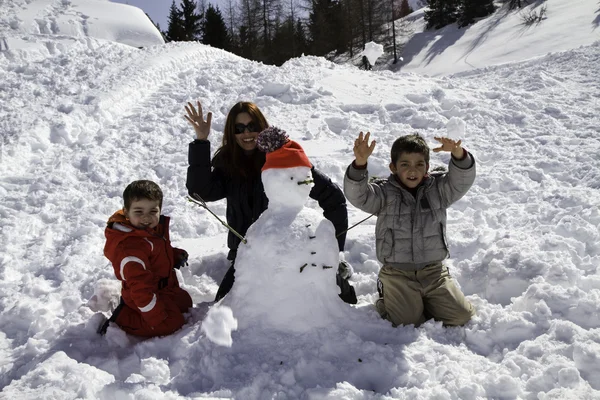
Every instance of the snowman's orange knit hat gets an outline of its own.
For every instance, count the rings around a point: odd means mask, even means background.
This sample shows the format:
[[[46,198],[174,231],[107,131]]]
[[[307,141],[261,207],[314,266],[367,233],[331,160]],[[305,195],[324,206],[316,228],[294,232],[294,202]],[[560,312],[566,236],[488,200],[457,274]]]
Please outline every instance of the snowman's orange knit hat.
[[[305,167],[312,168],[312,165],[308,159],[301,146],[297,142],[290,140],[286,132],[276,127],[269,127],[259,133],[257,140],[257,145],[260,150],[266,152],[266,161],[261,171],[271,168],[280,168]]]

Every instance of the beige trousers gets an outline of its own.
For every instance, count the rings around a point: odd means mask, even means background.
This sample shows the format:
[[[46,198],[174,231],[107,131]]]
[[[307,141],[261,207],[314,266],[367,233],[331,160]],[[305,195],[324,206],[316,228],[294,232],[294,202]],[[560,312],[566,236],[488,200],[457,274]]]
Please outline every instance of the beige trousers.
[[[383,304],[379,303],[377,308],[384,318],[388,319],[396,326],[413,324],[417,326],[425,322],[426,316],[442,322],[447,326],[457,326],[466,324],[475,313],[475,309],[466,299],[448,272],[447,267],[440,262],[428,265],[420,271],[403,271],[384,265],[379,272],[379,279],[383,288]]]

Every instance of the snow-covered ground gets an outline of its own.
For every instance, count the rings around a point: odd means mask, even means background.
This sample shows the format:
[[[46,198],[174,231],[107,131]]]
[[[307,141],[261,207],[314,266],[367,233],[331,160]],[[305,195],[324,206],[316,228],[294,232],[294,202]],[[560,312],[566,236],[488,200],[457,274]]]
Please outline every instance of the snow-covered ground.
[[[151,46],[164,43],[163,37],[141,9],[128,5],[109,2],[108,0],[5,0],[0,3],[0,50],[27,48],[31,50],[46,46],[51,53],[56,46],[68,46],[69,38],[97,38],[137,47]]]
[[[479,398],[600,399],[600,143],[600,43],[572,42],[572,49],[559,52],[551,44],[539,54],[555,52],[532,60],[477,69],[454,76],[427,78],[413,73],[367,72],[314,57],[295,58],[279,68],[244,60],[222,51],[189,42],[138,48],[95,38],[19,33],[3,25],[0,34],[21,45],[0,51],[0,399],[172,399],[205,398],[268,399],[475,399]],[[344,256],[352,265],[359,304],[333,325],[298,334],[248,328],[232,332],[232,347],[216,346],[201,329],[202,320],[227,267],[226,231],[210,214],[185,200],[186,149],[194,134],[183,117],[183,104],[199,99],[214,114],[211,141],[219,144],[227,110],[238,100],[256,100],[271,123],[284,129],[301,144],[314,164],[341,185],[346,165],[352,161],[352,144],[359,130],[370,130],[378,145],[368,167],[372,175],[387,177],[391,142],[399,135],[418,131],[429,140],[444,133],[452,116],[467,123],[463,143],[478,160],[478,176],[472,190],[449,210],[450,270],[478,311],[466,327],[445,329],[435,322],[394,329],[374,311],[378,265],[375,254],[373,218],[349,231]],[[142,341],[111,327],[104,338],[95,333],[102,312],[107,314],[118,293],[118,284],[103,253],[105,221],[121,204],[121,194],[127,183],[139,178],[156,180],[165,192],[164,213],[172,217],[172,241],[190,252],[190,265],[181,271],[180,279],[196,305],[183,329],[171,336]],[[351,225],[367,215],[349,206]],[[211,203],[212,210],[224,218],[225,202]],[[448,162],[448,156],[433,154],[432,167]],[[13,7],[27,2],[0,3],[0,16]],[[567,27],[554,33],[561,40],[573,30]],[[307,207],[320,209],[310,200]]]
[[[589,0],[536,0],[522,3],[527,4],[523,9],[508,10],[508,4],[498,4],[499,8],[495,13],[467,27],[459,28],[453,24],[436,31],[425,31],[424,10],[418,10],[412,15],[408,16],[405,24],[398,24],[413,33],[400,54],[404,59],[400,64],[401,71],[437,76],[523,60],[571,49],[581,45],[589,45],[600,39],[600,2]],[[530,25],[524,24],[524,17],[534,12],[538,16],[544,6],[546,18],[539,23]]]

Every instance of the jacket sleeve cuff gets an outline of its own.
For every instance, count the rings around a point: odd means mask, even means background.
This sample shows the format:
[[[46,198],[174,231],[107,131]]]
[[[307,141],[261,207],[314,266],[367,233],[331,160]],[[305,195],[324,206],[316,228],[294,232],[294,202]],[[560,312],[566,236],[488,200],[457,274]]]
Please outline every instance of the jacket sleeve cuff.
[[[463,157],[459,159],[451,155],[451,159],[453,164],[462,169],[467,169],[471,168],[474,162],[474,160],[472,156],[467,150],[463,148]]]
[[[365,165],[359,166],[356,164],[356,160],[355,159],[352,163],[352,165],[355,169],[359,170],[363,170],[367,169],[367,167],[368,163],[363,164]]]
[[[347,175],[350,180],[355,181],[360,181],[367,178],[368,176],[368,169],[367,171],[366,166],[365,164],[365,168],[356,168],[354,163],[350,164],[347,170]]]
[[[211,161],[210,153],[211,149],[209,140],[203,140],[197,139],[189,144],[188,156],[189,164],[192,165],[203,165],[207,163],[210,167],[210,159]]]

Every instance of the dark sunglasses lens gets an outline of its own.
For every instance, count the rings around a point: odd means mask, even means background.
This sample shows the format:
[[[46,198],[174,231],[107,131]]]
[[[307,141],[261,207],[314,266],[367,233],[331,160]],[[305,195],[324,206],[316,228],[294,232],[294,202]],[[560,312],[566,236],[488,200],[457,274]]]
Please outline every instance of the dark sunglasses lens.
[[[236,124],[235,125],[235,132],[236,134],[240,134],[244,133],[247,128],[248,132],[256,132],[256,127],[253,121],[248,124],[246,125],[240,123]]]

